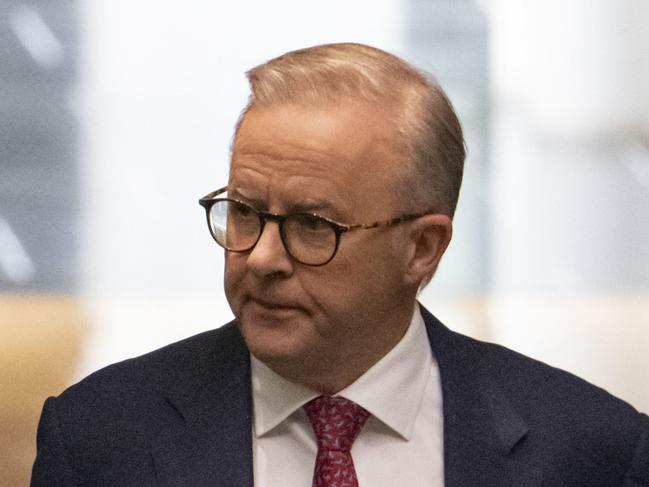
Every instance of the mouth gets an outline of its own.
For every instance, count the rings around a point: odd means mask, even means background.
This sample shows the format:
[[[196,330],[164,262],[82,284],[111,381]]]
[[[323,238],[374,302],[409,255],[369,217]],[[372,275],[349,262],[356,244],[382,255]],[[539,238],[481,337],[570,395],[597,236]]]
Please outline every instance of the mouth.
[[[255,309],[263,313],[282,314],[286,314],[298,312],[304,312],[303,308],[292,303],[280,300],[270,300],[263,298],[249,296],[248,301],[253,307]]]

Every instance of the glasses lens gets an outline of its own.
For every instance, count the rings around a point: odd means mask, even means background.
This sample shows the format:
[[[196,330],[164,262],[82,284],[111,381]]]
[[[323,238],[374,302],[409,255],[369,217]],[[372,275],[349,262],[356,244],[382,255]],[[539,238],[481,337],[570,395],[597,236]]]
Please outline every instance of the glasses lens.
[[[336,233],[332,225],[327,221],[322,218],[313,215],[303,214],[297,214],[289,217],[285,220],[284,227],[285,240],[289,253],[297,260],[305,264],[312,265],[320,265],[329,261],[332,257],[336,250]]]
[[[218,244],[228,250],[237,251],[244,251],[250,249],[256,242],[260,236],[261,222],[259,216],[253,208],[242,203],[231,200],[219,200],[214,203],[210,210],[210,229],[214,238]]]

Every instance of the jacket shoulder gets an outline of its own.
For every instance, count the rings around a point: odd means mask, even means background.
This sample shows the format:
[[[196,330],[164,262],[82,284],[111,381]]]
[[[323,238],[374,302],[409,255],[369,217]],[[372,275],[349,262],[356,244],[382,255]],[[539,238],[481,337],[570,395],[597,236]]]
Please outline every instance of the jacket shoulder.
[[[519,392],[519,396],[527,398],[527,403],[538,404],[539,408],[549,408],[555,410],[564,409],[566,413],[579,411],[585,413],[589,412],[600,415],[615,411],[621,414],[637,415],[638,411],[625,401],[613,395],[604,389],[568,371],[522,354],[501,345],[458,335],[458,340],[463,340],[468,348],[492,378],[502,389]]]
[[[441,355],[442,361],[467,368],[468,373],[474,374],[480,379],[492,382],[506,393],[512,393],[514,402],[518,398],[528,404],[528,409],[537,404],[539,408],[565,409],[569,411],[581,409],[591,409],[587,401],[597,404],[596,410],[609,408],[633,415],[638,413],[632,406],[601,388],[567,371],[530,357],[501,345],[472,338],[450,330],[424,308],[423,314],[433,349],[436,355]]]
[[[212,400],[208,407],[215,408],[229,406],[219,403],[227,396],[219,392],[236,390],[245,392],[246,387],[249,354],[233,321],[223,327],[185,339],[144,355],[111,365],[96,372],[70,387],[57,397],[46,401],[40,421],[38,435],[38,452],[33,471],[34,485],[52,485],[49,479],[57,478],[66,479],[61,485],[122,485],[126,477],[132,485],[148,485],[155,476],[150,449],[151,441],[175,431],[183,431],[185,423],[183,403],[203,394]]]
[[[547,466],[554,465],[561,472],[566,459],[572,459],[572,475],[576,478],[583,473],[585,478],[623,478],[625,474],[645,479],[649,476],[649,418],[621,399],[575,375],[497,344],[477,340],[449,330],[433,317],[434,323],[429,320],[429,334],[433,328],[431,342],[438,341],[432,348],[442,356],[441,362],[461,371],[455,378],[466,379],[469,386],[481,391],[484,404],[494,404],[494,398],[504,398],[524,422],[528,431],[525,441],[519,444],[515,454],[521,457],[527,456],[539,464]],[[602,481],[591,485],[604,485],[607,481]]]
[[[198,372],[201,368],[222,365],[240,355],[246,348],[234,322],[230,322],[222,327],[192,336],[139,356],[118,362],[99,369],[65,390],[58,399],[64,399],[81,394],[84,389],[104,390],[121,389],[123,393],[133,386],[140,395],[144,389],[163,387],[184,373]]]
[[[248,362],[248,352],[235,324],[231,322],[220,328],[195,335],[146,354],[107,366],[91,374],[79,382],[69,387],[53,400],[62,429],[72,438],[78,435],[85,436],[104,427],[111,428],[118,424],[124,427],[136,426],[137,430],[155,430],[162,417],[178,416],[165,398],[171,391],[182,395],[184,391],[200,391],[207,382],[218,383],[224,386],[235,379],[230,372],[235,368],[240,368]]]

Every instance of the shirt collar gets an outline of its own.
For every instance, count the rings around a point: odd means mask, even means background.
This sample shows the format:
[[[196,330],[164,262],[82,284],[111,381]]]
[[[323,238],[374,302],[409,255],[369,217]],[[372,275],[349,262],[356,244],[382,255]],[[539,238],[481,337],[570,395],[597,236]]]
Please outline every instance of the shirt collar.
[[[263,436],[312,399],[319,396],[320,394],[302,385],[291,382],[273,371],[261,361],[251,355],[251,375],[254,410],[254,432],[257,437]]]
[[[422,317],[417,304],[407,331],[397,345],[353,383],[336,394],[351,400],[362,406],[374,416],[407,440],[411,439],[415,421],[418,415],[426,386],[433,364],[433,358]],[[291,382],[277,374],[256,358],[251,356],[251,373],[253,394],[255,435],[260,438],[274,428],[309,401],[321,394],[304,386]]]

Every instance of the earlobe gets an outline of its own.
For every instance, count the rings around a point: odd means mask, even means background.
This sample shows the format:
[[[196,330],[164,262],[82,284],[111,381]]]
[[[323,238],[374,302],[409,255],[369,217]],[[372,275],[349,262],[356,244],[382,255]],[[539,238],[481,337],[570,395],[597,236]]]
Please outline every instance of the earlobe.
[[[433,214],[422,217],[413,223],[410,229],[410,246],[411,250],[407,264],[406,281],[410,284],[418,286],[423,282],[430,280],[434,274],[441,259],[451,239],[452,233],[452,221],[448,216],[441,214]]]

